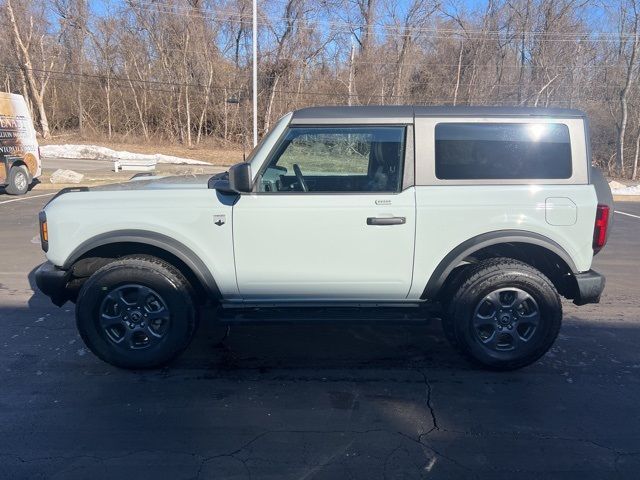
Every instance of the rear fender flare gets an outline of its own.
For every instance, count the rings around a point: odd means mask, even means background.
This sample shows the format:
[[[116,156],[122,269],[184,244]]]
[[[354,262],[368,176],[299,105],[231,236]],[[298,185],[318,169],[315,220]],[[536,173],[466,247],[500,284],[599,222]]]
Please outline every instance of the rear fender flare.
[[[512,243],[526,243],[543,247],[560,257],[569,267],[573,273],[578,273],[577,267],[571,257],[563,247],[553,240],[537,233],[515,230],[501,230],[482,234],[467,240],[456,247],[441,260],[430,277],[420,299],[435,299],[450,274],[465,258],[482,249],[494,245]]]

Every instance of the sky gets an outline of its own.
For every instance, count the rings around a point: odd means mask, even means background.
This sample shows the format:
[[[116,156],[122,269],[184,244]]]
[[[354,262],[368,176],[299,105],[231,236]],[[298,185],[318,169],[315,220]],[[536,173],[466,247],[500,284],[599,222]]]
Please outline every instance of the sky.
[[[442,4],[447,6],[447,8],[456,8],[462,11],[485,10],[488,0],[442,0]],[[91,10],[94,14],[102,16],[109,14],[110,9],[117,8],[123,5],[124,0],[89,0],[89,5]],[[594,30],[599,30],[598,26],[602,24],[603,12],[603,8],[599,7],[593,7],[584,12],[590,22],[594,25]],[[286,0],[258,0],[258,7],[271,10],[271,6],[283,5]],[[405,12],[412,0],[395,0],[395,5],[399,12]],[[597,3],[613,9],[619,0],[603,0]],[[139,0],[145,3],[157,2],[161,2],[169,3],[169,0]],[[344,12],[336,12],[335,19],[338,20],[345,17]]]

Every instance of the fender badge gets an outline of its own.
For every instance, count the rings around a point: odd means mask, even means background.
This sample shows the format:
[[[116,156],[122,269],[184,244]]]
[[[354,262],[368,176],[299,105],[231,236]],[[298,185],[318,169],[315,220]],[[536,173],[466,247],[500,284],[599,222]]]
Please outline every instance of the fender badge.
[[[214,215],[214,224],[218,226],[221,226],[225,224],[226,222],[226,215]]]
[[[385,199],[383,200],[375,200],[375,204],[378,205],[389,205],[391,204],[391,200]]]

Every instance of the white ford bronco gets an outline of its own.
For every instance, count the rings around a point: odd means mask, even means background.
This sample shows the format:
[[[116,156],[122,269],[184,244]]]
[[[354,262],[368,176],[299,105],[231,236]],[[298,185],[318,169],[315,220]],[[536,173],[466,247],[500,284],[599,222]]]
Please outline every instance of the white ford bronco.
[[[75,301],[78,330],[89,348],[100,358],[119,367],[140,368],[163,365],[187,348],[203,307],[214,306],[220,323],[323,320],[398,321],[441,318],[446,338],[467,358],[489,369],[516,369],[536,361],[550,348],[559,332],[562,315],[561,295],[579,305],[599,301],[605,278],[591,270],[592,257],[605,245],[613,211],[612,196],[601,174],[591,167],[586,116],[581,111],[527,108],[374,106],[307,108],[285,115],[253,151],[246,161],[210,178],[143,177],[114,186],[62,190],[40,213],[41,241],[48,260],[36,273],[37,286],[58,305]]]

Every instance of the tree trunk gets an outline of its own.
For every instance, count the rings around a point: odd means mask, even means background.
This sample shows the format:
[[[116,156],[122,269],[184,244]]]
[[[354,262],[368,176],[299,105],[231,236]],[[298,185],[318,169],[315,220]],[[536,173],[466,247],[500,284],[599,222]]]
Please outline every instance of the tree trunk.
[[[640,154],[640,128],[636,136],[635,149],[633,168],[631,180],[635,180],[637,179],[638,169],[638,162]]]
[[[112,136],[112,115],[110,95],[111,91],[110,79],[107,75],[107,81],[105,90],[106,96],[107,117],[108,127],[108,139],[111,140]]]
[[[135,104],[138,115],[139,120],[143,133],[145,140],[149,140],[149,135],[142,106],[133,83],[127,73],[127,78],[132,94],[133,99]],[[125,71],[127,66],[125,61]]]
[[[628,119],[628,95],[630,88],[635,76],[637,51],[640,40],[638,29],[640,18],[636,12],[634,22],[633,41],[630,58],[627,64],[627,70],[625,80],[625,84],[620,93],[619,101],[620,99],[621,116],[617,131],[618,135],[617,138],[616,161],[617,172],[620,176],[624,176],[624,147],[625,137]]]
[[[80,74],[78,78],[77,98],[78,108],[78,124],[80,136],[82,137],[84,133],[84,127],[83,116],[84,118],[82,95],[82,90],[83,68],[82,61],[83,60],[79,59],[80,64],[79,69]]]
[[[196,142],[197,146],[200,143],[205,115],[209,105],[210,99],[210,94],[213,77],[214,70],[213,66],[210,61],[208,65],[209,69],[209,76],[205,94],[204,104],[201,113],[199,121]],[[226,115],[226,106],[227,104],[225,95],[225,117]],[[225,139],[226,137],[226,126],[225,128]]]
[[[183,77],[185,82],[185,94],[184,92],[185,98],[186,130],[186,139],[187,145],[190,149],[192,147],[191,120],[191,108],[189,92],[189,68],[187,60],[187,54],[189,47],[189,42],[190,38],[189,31],[187,30],[183,54],[183,61],[184,73]]]
[[[50,138],[50,129],[44,104],[44,100],[37,85],[28,48],[22,40],[14,13],[11,2],[11,0],[6,0],[6,6],[12,30],[12,37],[15,49],[16,56],[20,64],[20,68],[27,82],[29,96],[36,107],[42,135],[46,139]]]

